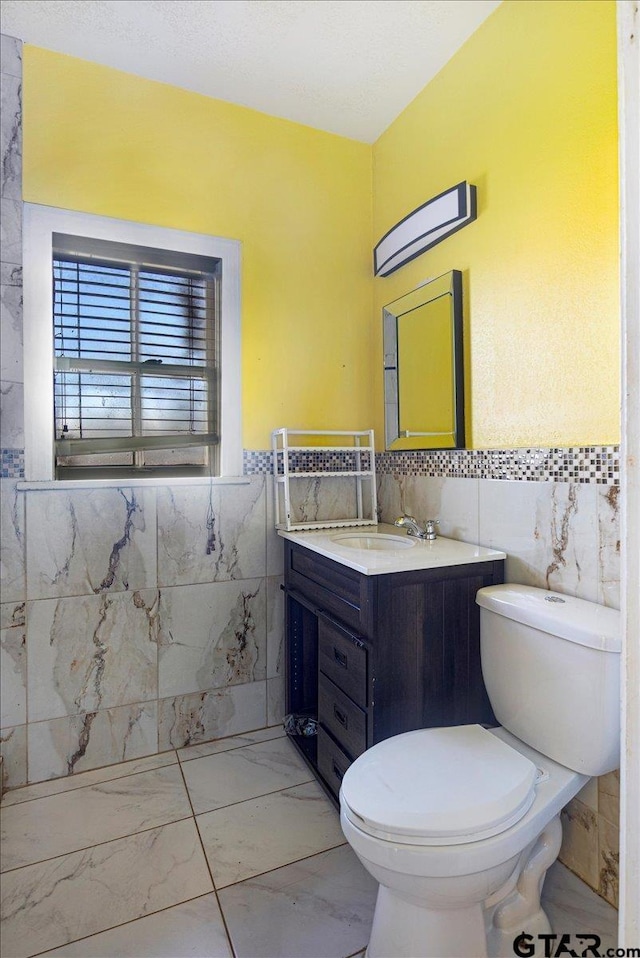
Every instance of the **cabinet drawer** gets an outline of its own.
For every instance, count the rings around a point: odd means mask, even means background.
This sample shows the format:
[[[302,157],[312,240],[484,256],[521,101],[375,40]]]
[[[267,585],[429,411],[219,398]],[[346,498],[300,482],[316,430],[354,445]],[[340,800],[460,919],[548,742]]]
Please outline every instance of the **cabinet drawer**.
[[[360,608],[360,585],[361,575],[353,570],[334,561],[325,558],[306,549],[294,547],[291,551],[291,569],[328,590],[335,596],[357,608]]]
[[[356,644],[356,640],[334,623],[320,615],[318,620],[319,650],[319,669],[327,676],[360,707],[367,708],[367,651],[360,645]]]
[[[343,777],[352,761],[321,726],[318,730],[318,770],[337,797],[339,793]]]
[[[318,714],[320,723],[324,725],[348,754],[355,758],[359,756],[366,748],[366,712],[358,706],[333,683],[324,674],[320,673],[319,678],[318,702],[319,708]]]

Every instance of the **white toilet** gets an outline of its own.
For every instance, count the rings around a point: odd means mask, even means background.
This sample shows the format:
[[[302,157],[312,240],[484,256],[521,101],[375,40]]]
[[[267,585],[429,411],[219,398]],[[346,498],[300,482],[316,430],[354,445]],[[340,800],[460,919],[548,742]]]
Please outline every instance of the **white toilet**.
[[[552,930],[539,902],[545,872],[558,855],[561,841],[560,811],[589,779],[619,767],[619,723],[620,613],[586,601],[525,586],[503,585],[481,589],[476,597],[480,610],[482,668],[487,692],[501,727],[489,730],[477,725],[423,729],[392,737],[370,748],[352,764],[344,776],[340,796],[342,830],[360,861],[380,884],[367,957],[372,958],[477,958],[513,955],[513,939],[524,931],[535,936]]]

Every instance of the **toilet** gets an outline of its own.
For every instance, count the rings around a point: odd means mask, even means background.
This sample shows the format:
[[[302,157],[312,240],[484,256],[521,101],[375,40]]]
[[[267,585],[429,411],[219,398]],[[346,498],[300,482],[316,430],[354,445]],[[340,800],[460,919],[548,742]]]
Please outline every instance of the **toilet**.
[[[620,613],[584,600],[521,585],[499,585],[479,590],[482,674],[499,727],[489,729],[476,725],[421,729],[385,739],[362,754],[345,772],[340,793],[342,831],[363,866],[380,882],[367,958],[479,958],[514,955],[513,941],[519,934],[548,934],[552,929],[539,901],[546,871],[557,857],[561,842],[560,811],[591,778],[618,768],[620,741]]]

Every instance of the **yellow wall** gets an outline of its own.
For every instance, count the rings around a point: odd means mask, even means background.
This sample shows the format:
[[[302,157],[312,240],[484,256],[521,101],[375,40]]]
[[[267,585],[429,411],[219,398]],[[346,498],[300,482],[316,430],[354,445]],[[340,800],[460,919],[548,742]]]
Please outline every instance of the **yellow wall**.
[[[24,73],[24,196],[28,201],[236,238],[243,241],[243,340],[244,446],[265,449],[274,425],[363,429],[375,423],[379,444],[383,435],[381,308],[428,278],[455,268],[463,270],[466,307],[467,445],[487,447],[613,443],[619,440],[616,55],[615,0],[506,0],[372,147],[90,63],[26,46]],[[479,219],[387,279],[371,280],[371,246],[399,219],[429,198],[465,178],[478,186]]]
[[[155,82],[27,45],[24,51],[24,197],[26,201],[239,239],[243,242],[243,441],[246,448],[268,448],[272,428],[284,425],[312,428],[370,428],[372,416],[371,148],[366,145]]]
[[[614,0],[505,0],[431,83],[418,96],[374,145],[374,241],[421,203],[465,178],[478,186],[479,219],[391,276],[375,280],[375,313],[425,279],[456,267],[464,272],[470,422],[466,442],[475,447],[600,444],[619,442],[619,390],[616,43]],[[376,374],[376,431],[382,435],[382,376]],[[380,323],[376,323],[375,362],[382,368]]]

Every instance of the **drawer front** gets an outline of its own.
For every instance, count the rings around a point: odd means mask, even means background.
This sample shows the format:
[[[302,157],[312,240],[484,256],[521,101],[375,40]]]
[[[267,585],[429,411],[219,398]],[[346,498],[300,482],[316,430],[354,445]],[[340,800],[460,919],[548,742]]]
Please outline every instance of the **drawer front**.
[[[291,551],[291,569],[296,572],[328,590],[340,599],[358,608],[360,607],[360,598],[361,574],[336,562],[323,557],[306,549],[293,547]]]
[[[318,771],[337,797],[339,793],[343,777],[352,761],[321,726],[318,730]]]
[[[360,707],[367,708],[367,651],[335,623],[319,615],[318,623],[319,645],[319,669],[327,676]]]
[[[344,750],[355,759],[366,749],[366,713],[321,672],[319,678],[319,720],[331,733]]]

